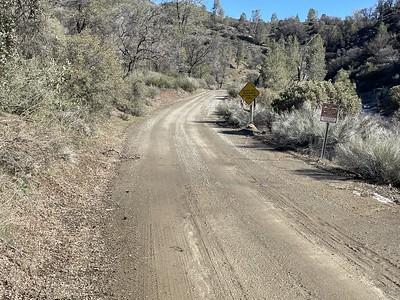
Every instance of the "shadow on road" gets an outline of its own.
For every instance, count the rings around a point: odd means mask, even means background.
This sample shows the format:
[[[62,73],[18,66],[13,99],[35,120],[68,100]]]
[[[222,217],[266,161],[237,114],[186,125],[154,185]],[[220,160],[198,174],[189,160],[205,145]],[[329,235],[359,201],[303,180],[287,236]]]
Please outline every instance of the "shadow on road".
[[[245,136],[255,136],[254,132],[250,130],[245,129],[242,129],[238,130],[224,130],[219,133],[221,133],[227,135]]]
[[[329,172],[324,170],[316,169],[298,169],[300,170],[295,170],[294,173],[298,175],[307,176],[320,181],[324,180],[328,180],[345,181],[354,179],[355,178],[343,176]]]

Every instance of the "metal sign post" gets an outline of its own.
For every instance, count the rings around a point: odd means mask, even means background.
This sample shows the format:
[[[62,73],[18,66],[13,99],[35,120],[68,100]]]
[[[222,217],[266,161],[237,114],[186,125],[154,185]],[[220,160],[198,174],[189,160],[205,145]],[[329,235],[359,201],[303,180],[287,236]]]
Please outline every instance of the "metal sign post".
[[[328,136],[329,128],[330,124],[328,121],[326,124],[326,129],[324,138],[323,145],[321,153],[320,160],[323,160],[325,156],[326,149]]]
[[[254,112],[255,108],[254,107],[254,103],[252,103],[251,106],[250,110],[251,109],[250,124],[253,124],[254,122]]]
[[[245,102],[249,105],[250,105],[250,124],[253,124],[254,122],[255,101],[255,100],[260,94],[260,93],[253,83],[250,82],[246,84],[246,85],[239,93],[239,94]]]
[[[330,123],[336,123],[338,118],[338,107],[336,104],[332,103],[326,103],[322,105],[321,117],[320,120],[322,122],[326,122],[326,129],[323,144],[321,153],[320,160],[323,160],[325,156],[327,144]]]

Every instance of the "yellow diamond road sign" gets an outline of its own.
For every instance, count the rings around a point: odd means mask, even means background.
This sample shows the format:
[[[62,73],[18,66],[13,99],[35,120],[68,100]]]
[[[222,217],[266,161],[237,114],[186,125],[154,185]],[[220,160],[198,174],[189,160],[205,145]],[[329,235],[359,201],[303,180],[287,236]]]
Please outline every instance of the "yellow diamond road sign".
[[[245,87],[241,90],[239,94],[248,105],[249,105],[261,94],[253,83],[249,82],[250,83],[247,83]]]

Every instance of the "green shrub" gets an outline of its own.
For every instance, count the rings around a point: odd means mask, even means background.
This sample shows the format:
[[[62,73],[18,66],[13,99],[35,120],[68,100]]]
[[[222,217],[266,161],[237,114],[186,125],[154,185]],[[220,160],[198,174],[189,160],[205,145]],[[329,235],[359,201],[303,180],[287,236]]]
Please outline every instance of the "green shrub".
[[[224,118],[227,124],[238,127],[242,127],[247,125],[250,119],[250,113],[244,110],[241,106],[237,100],[226,100],[217,106],[217,113]],[[274,119],[275,115],[270,109],[268,109],[261,105],[257,105],[254,115],[254,121],[255,125],[261,128],[270,128]]]
[[[217,112],[227,123],[228,124],[237,127],[242,127],[246,125],[248,123],[249,119],[249,113],[243,110],[240,105],[238,101],[231,100],[227,100],[219,104],[217,108]]]
[[[391,102],[394,107],[394,110],[399,110],[400,108],[400,85],[396,86],[395,86],[390,89],[388,94],[390,102]]]
[[[163,89],[171,89],[176,88],[175,79],[174,77],[171,77],[160,73],[150,72],[148,74],[144,76],[144,82],[149,86],[154,86]]]
[[[7,62],[3,67],[3,75],[0,82],[0,110],[9,113],[23,115],[32,114],[44,108],[55,108],[59,102],[60,92],[60,86],[64,81],[64,71],[54,61],[50,60],[44,61],[38,58],[28,59],[17,58]]]
[[[267,107],[271,107],[272,103],[278,99],[279,99],[279,93],[278,93],[271,89],[267,88],[263,89],[260,89],[260,96],[256,99],[258,103],[262,105]]]
[[[301,108],[304,103],[308,101],[315,106],[319,106],[323,103],[328,102],[336,102],[339,106],[339,110],[342,115],[357,113],[361,107],[361,101],[357,95],[354,87],[351,83],[339,81],[334,84],[328,81],[304,81],[293,84],[280,94],[280,98],[273,101],[272,105],[276,111],[283,112]]]
[[[105,45],[97,38],[87,32],[82,34],[67,37],[64,53],[64,58],[68,65],[66,69],[65,81],[62,87],[63,91],[63,109],[68,111],[72,107],[82,107],[91,114],[106,112],[111,108],[114,98],[123,96],[121,94],[123,83],[121,67],[115,53],[112,48]]]
[[[232,98],[234,99],[238,97],[239,96],[239,92],[235,87],[231,86],[228,89],[228,95]]]
[[[349,170],[359,175],[364,178],[372,180],[381,183],[387,183],[400,186],[400,137],[399,133],[381,127],[378,129],[370,130],[365,136],[359,135],[355,135],[346,143],[339,145],[337,149],[337,159],[340,164]]]
[[[134,116],[139,116],[143,115],[144,111],[144,105],[143,101],[139,101],[132,97],[130,98],[120,98],[115,100],[114,102],[114,106],[119,110],[125,113]]]
[[[184,89],[183,90],[191,93],[195,91],[200,87],[199,83],[195,80],[191,78],[185,77],[178,77],[177,79],[176,77],[175,86],[178,88]]]
[[[282,148],[287,148],[294,149],[298,147],[305,147],[314,148],[320,146],[325,132],[325,123],[320,122],[320,109],[313,106],[310,102],[306,102],[301,109],[295,110],[277,115],[272,126],[271,132],[273,141]],[[380,120],[374,117],[359,115],[350,115],[339,119],[338,123],[330,125],[330,130],[328,138],[328,151],[334,156],[335,147],[340,144],[344,144],[350,141],[351,138],[356,135],[365,138],[371,131],[378,130],[384,126]]]
[[[312,107],[311,102],[305,102],[302,108],[277,115],[271,129],[271,140],[281,148],[290,149],[295,149],[299,147],[307,147],[316,145],[320,143],[320,140],[324,133],[325,125],[319,121],[319,111]]]
[[[149,86],[147,90],[147,96],[151,99],[153,99],[157,97],[160,93],[160,92],[159,88],[153,86]]]
[[[200,88],[206,86],[205,82],[197,79],[181,76],[176,77],[154,72],[150,72],[146,74],[141,75],[146,85],[163,89],[182,89],[188,92],[193,92]]]

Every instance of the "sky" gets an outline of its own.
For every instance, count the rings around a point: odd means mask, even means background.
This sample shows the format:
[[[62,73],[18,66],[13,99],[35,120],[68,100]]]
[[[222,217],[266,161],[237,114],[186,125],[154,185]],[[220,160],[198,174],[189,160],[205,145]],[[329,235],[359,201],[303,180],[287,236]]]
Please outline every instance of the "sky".
[[[264,20],[269,21],[273,12],[277,13],[279,19],[285,18],[298,15],[303,20],[306,18],[309,8],[313,8],[317,10],[319,16],[323,14],[344,18],[344,17],[352,15],[354,11],[364,8],[373,7],[377,2],[377,0],[295,0],[220,0],[225,12],[225,15],[238,18],[242,12],[245,12],[248,18],[251,16],[251,10],[260,9]],[[209,10],[211,8],[214,0],[204,0]]]

